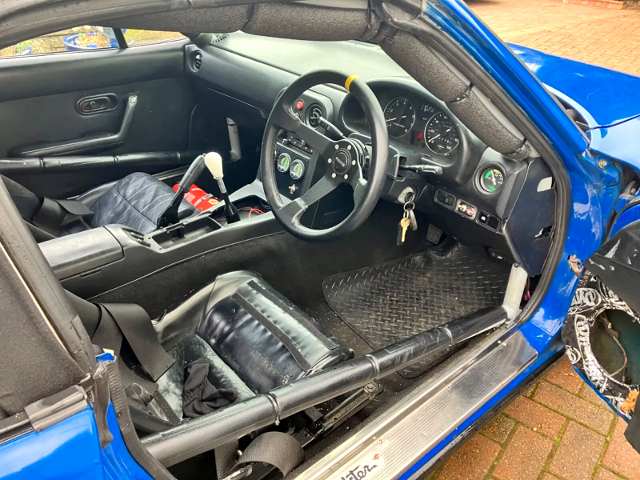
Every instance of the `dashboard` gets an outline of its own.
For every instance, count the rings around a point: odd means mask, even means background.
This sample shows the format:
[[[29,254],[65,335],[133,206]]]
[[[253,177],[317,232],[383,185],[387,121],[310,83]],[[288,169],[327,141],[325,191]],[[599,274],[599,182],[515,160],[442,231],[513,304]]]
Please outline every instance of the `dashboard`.
[[[477,207],[485,209],[483,217],[490,219],[482,225],[499,231],[499,223],[492,216],[503,216],[498,207],[500,197],[511,190],[519,171],[527,166],[527,162],[511,160],[488,148],[451,113],[445,104],[415,83],[401,79],[379,79],[369,83],[383,110],[388,132],[391,152],[390,161],[394,178],[405,179],[406,184],[418,178],[427,183],[444,189],[464,190],[463,204],[459,205],[457,195],[453,206],[459,213],[470,214],[474,220]],[[353,96],[347,95],[342,105],[338,119],[342,127],[354,135],[367,137],[369,129],[363,110]],[[438,174],[424,175],[424,167],[437,167]],[[433,198],[442,200],[446,198],[443,194]],[[451,199],[441,202],[450,207]]]
[[[414,191],[416,211],[423,213],[428,223],[468,245],[484,248],[490,255],[519,262],[533,275],[540,273],[550,245],[555,212],[555,192],[552,174],[542,159],[536,156],[523,160],[508,158],[489,148],[452,113],[445,104],[409,76],[376,47],[355,42],[333,42],[329,45],[239,34],[232,34],[225,40],[205,49],[187,46],[187,58],[199,58],[201,67],[192,67],[191,72],[203,85],[213,109],[232,99],[238,99],[233,106],[233,116],[242,131],[252,130],[257,138],[261,138],[266,119],[279,93],[300,75],[327,65],[334,69],[356,73],[366,81],[379,101],[389,133],[389,149],[386,181],[382,196],[384,200],[401,204],[407,191]],[[370,143],[370,130],[358,101],[340,86],[318,85],[301,96],[295,104],[295,112],[304,122],[330,136],[317,121],[318,114],[331,122],[345,135],[357,138],[365,144]],[[283,132],[277,140],[274,155],[277,167],[276,178],[281,195],[294,200],[303,194],[319,179],[316,169],[318,155],[299,138]],[[325,228],[340,221],[352,208],[352,192],[344,192],[343,196],[313,211],[309,225],[313,228]],[[380,71],[391,76],[380,78]]]

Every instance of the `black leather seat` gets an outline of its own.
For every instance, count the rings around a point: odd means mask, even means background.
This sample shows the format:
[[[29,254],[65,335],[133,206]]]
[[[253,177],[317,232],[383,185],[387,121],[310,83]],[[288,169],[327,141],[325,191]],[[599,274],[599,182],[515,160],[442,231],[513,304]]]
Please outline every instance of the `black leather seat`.
[[[197,291],[180,305],[153,323],[161,345],[176,361],[154,384],[148,380],[128,374],[125,383],[139,383],[138,387],[146,388],[154,399],[144,404],[130,402],[134,422],[141,432],[160,431],[183,419],[183,402],[182,395],[186,365],[199,358],[207,358],[210,366],[208,379],[215,388],[232,389],[236,394],[236,402],[245,400],[257,394],[264,393],[327,367],[335,365],[353,356],[353,351],[343,345],[337,339],[326,336],[314,320],[273,288],[257,272],[237,271],[219,276],[214,282]],[[86,321],[86,303],[76,298],[77,308],[90,334],[97,329],[95,321]]]
[[[157,221],[174,194],[171,187],[154,177],[144,173],[133,173],[118,181],[99,186],[79,196],[73,200],[55,200],[40,196],[7,177],[1,176],[15,204],[30,230],[38,242],[92,228],[115,224],[123,225],[144,234],[151,233],[157,229]],[[195,208],[184,199],[179,208],[178,215],[181,220],[194,213]]]

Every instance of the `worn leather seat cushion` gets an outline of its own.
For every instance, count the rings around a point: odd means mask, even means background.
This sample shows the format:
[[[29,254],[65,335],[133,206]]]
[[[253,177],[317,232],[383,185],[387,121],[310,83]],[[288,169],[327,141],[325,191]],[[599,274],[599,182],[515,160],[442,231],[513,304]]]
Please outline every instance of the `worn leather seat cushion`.
[[[116,182],[112,182],[99,186],[80,195],[74,200],[53,200],[37,195],[18,183],[4,176],[0,176],[19,212],[38,241],[44,241],[89,229],[115,224],[123,225],[144,234],[157,230],[158,219],[175,194],[171,187],[151,175],[139,172],[131,174]],[[178,212],[179,219],[184,219],[195,212],[194,206],[182,199]]]
[[[195,334],[205,341],[213,350],[254,393],[263,393],[350,358],[354,353],[333,338],[326,336],[319,328],[315,321],[273,288],[256,272],[238,271],[219,276],[213,283],[203,288],[161,319],[156,326],[161,341],[166,349],[173,348]]]
[[[114,224],[119,224],[127,226],[143,234],[147,234],[157,230],[157,221],[175,194],[171,187],[154,177],[144,173],[133,173],[115,183],[99,197],[91,207],[94,213],[90,220],[90,224],[93,228]],[[183,199],[178,210],[178,216],[181,220],[195,212],[194,207]],[[91,198],[89,191],[82,197]]]

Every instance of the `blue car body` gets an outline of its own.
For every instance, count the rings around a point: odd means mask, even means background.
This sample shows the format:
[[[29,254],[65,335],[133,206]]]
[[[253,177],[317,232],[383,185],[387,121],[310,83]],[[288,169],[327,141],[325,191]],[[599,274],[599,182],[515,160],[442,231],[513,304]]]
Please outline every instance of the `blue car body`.
[[[467,50],[520,107],[552,144],[564,163],[571,183],[571,211],[562,259],[574,257],[584,262],[604,242],[607,222],[631,197],[619,201],[623,188],[621,172],[610,163],[613,159],[635,169],[640,169],[640,149],[627,139],[640,137],[640,78],[558,57],[516,45],[507,46],[471,12],[467,6],[454,0],[438,0],[429,4],[424,15]],[[130,456],[120,434],[113,409],[109,409],[108,420],[115,439],[101,451],[94,416],[89,408],[44,431],[18,438],[0,447],[0,464],[4,466],[2,478],[17,480],[40,478],[144,479],[150,477]],[[579,280],[568,261],[560,261],[549,292],[538,309],[520,329],[528,341],[538,352],[538,359],[438,445],[406,471],[402,478],[409,478],[431,460],[456,443],[456,439],[482,417],[490,412],[563,348],[557,339]],[[550,93],[554,93],[581,113],[593,129],[585,136],[571,120]],[[640,211],[632,208],[619,218],[612,233],[640,218]]]

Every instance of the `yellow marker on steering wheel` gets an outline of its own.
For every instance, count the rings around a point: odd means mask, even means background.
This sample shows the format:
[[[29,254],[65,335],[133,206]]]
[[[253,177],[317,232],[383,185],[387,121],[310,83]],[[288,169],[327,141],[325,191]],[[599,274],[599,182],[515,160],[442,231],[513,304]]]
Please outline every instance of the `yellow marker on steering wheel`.
[[[345,82],[345,88],[348,92],[350,90],[350,86],[353,81],[357,78],[359,78],[358,75],[352,75],[348,77]]]

